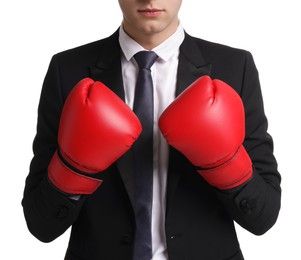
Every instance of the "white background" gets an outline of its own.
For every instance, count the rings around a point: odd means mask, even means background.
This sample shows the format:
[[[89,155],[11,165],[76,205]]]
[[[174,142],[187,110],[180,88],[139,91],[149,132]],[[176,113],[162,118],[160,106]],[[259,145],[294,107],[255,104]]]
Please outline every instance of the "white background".
[[[44,244],[35,239],[28,231],[24,220],[21,203],[24,184],[32,154],[31,147],[35,132],[37,108],[41,87],[51,56],[57,52],[109,36],[120,24],[122,18],[117,0],[98,1],[60,0],[45,1],[31,0],[11,0],[1,2],[0,7],[1,44],[0,53],[1,88],[0,105],[1,120],[0,195],[0,231],[1,241],[0,259],[58,260],[63,258],[67,245],[69,230],[52,243]],[[291,259],[301,259],[300,241],[301,227],[300,223],[301,203],[300,191],[301,187],[301,173],[298,166],[300,162],[301,132],[300,121],[300,76],[301,72],[300,37],[300,9],[297,5],[298,0],[272,1],[254,0],[250,1],[234,0],[212,0],[208,1],[184,0],[180,15],[183,26],[190,35],[248,50],[253,54],[260,76],[266,111],[269,121],[269,131],[274,138],[275,150],[283,180],[282,185],[283,191],[282,208],[277,224],[263,236],[255,236],[237,226],[239,238],[246,260],[272,259],[276,260]]]

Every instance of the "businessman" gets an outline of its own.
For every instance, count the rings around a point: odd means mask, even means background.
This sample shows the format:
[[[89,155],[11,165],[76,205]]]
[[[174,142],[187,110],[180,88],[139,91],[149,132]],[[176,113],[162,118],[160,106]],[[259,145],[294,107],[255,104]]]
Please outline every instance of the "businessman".
[[[178,15],[182,0],[118,0],[123,14],[122,24],[110,37],[53,55],[43,85],[39,104],[37,130],[33,145],[34,154],[26,182],[22,203],[27,224],[31,233],[43,242],[51,242],[72,226],[70,238],[65,259],[70,260],[200,260],[240,260],[244,260],[235,231],[234,222],[256,235],[262,235],[275,224],[280,209],[281,179],[273,152],[273,141],[267,130],[267,119],[265,115],[258,74],[251,54],[246,51],[210,42],[188,35],[181,26]]]

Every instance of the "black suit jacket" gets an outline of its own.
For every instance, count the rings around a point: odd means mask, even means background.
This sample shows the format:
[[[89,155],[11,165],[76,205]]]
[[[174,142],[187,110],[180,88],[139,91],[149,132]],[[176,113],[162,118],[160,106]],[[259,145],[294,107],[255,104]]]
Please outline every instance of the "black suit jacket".
[[[206,75],[223,80],[233,87],[242,98],[246,113],[246,137],[244,145],[252,160],[254,171],[252,179],[246,184],[233,190],[220,191],[207,184],[183,155],[171,148],[168,173],[165,230],[169,260],[219,260],[226,259],[239,260],[243,259],[237,239],[233,221],[256,235],[264,234],[276,221],[280,206],[280,176],[277,170],[277,164],[273,154],[273,142],[267,131],[267,120],[264,113],[263,103],[257,71],[250,53],[243,50],[236,49],[194,38],[186,34],[180,49],[177,84],[177,95],[181,92],[200,76]],[[38,113],[37,133],[33,145],[34,154],[27,179],[22,203],[27,224],[31,233],[42,241],[47,242],[54,240],[72,226],[71,236],[65,259],[72,260],[131,260],[135,223],[132,204],[134,199],[132,195],[133,175],[131,161],[131,150],[105,171],[96,175],[104,182],[93,195],[84,196],[78,201],[73,201],[52,186],[47,178],[47,167],[51,158],[57,147],[57,134],[60,115],[64,102],[70,91],[80,79],[87,77],[103,82],[124,100],[124,93],[121,71],[118,31],[108,38],[54,55],[51,61],[42,89]]]

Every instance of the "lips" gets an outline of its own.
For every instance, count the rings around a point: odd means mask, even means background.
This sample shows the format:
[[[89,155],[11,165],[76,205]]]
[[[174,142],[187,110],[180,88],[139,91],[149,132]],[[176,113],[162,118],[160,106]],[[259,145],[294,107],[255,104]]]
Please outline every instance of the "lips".
[[[151,17],[155,17],[159,15],[165,11],[162,9],[150,9],[146,8],[148,9],[142,9],[138,10],[138,12],[146,16]]]

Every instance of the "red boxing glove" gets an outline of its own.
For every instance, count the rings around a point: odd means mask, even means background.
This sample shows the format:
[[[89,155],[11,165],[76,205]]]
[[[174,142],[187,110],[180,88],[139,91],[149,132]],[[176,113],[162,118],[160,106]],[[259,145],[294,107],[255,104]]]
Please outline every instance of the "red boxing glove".
[[[164,111],[159,120],[159,127],[164,136],[169,144],[185,155],[193,164],[199,168],[198,171],[209,184],[220,189],[230,189],[238,186],[244,183],[252,177],[252,163],[245,149],[242,145],[245,133],[244,109],[243,104],[239,96],[234,89],[225,83],[219,80],[213,80],[208,76],[203,76],[197,80],[188,88]]]
[[[98,188],[102,181],[92,177],[81,174],[81,172],[87,173],[91,175],[104,170],[108,167],[127,151],[138,137],[141,132],[141,125],[137,117],[127,105],[117,96],[113,92],[100,82],[95,82],[91,79],[87,78],[82,80],[76,85],[67,98],[62,111],[59,128],[58,138],[59,148],[54,155],[48,167],[48,176],[52,183],[62,191],[71,194],[91,194]]]

